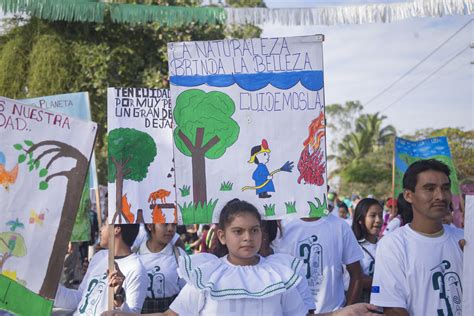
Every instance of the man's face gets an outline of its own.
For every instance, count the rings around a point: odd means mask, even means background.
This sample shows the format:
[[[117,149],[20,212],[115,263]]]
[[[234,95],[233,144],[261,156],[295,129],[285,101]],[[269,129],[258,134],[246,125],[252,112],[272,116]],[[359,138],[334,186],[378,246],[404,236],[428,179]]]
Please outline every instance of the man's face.
[[[444,173],[432,170],[428,170],[418,174],[416,187],[414,192],[407,190],[404,192],[404,196],[407,201],[412,204],[414,214],[414,218],[437,220],[441,221],[441,219],[449,213],[449,207],[452,197],[449,179]]]

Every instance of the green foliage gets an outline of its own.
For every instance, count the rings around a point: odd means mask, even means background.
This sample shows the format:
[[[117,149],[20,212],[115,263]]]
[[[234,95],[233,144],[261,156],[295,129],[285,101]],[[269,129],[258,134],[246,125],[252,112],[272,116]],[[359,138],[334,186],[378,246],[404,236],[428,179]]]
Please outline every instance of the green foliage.
[[[266,218],[268,216],[275,216],[275,204],[264,204],[264,210]]]
[[[191,89],[185,91],[178,95],[173,114],[175,119],[176,127],[174,133],[175,146],[185,155],[192,156],[191,152],[179,135],[179,131],[185,134],[195,147],[195,141],[197,132],[197,128],[204,128],[203,146],[209,142],[215,136],[219,137],[219,142],[204,153],[206,157],[212,159],[216,159],[222,156],[228,147],[235,143],[238,138],[240,128],[236,121],[231,118],[235,111],[235,105],[232,99],[224,93],[217,91],[207,93],[201,90],[195,89]]]
[[[322,217],[328,215],[326,194],[324,194],[323,196],[323,200],[322,204],[319,198],[315,198],[316,202],[316,204],[310,201],[308,201],[308,203],[310,207],[309,217]]]
[[[181,195],[181,197],[185,197],[190,195],[190,188],[192,188],[188,185],[183,185],[183,187],[181,188],[179,188]]]
[[[0,233],[0,253],[6,253],[11,252],[11,255],[17,257],[22,257],[26,255],[26,248],[24,239],[22,235],[18,233],[14,232],[4,232]],[[9,246],[7,245],[11,245],[12,243],[8,241],[14,240],[12,239],[15,238],[15,241],[13,251],[7,247]]]
[[[29,54],[27,42],[20,36],[15,36],[2,45],[0,52],[0,95],[15,99],[16,98],[21,98],[25,96],[25,86],[29,63],[28,54]]]
[[[212,223],[213,213],[218,200],[217,198],[213,203],[212,199],[203,203],[195,203],[191,202],[187,203],[185,202],[182,206],[178,204],[182,215],[184,225],[195,223],[198,224],[207,224]]]
[[[33,158],[33,152],[28,152],[29,148],[35,144],[31,141],[26,139],[23,143],[29,147],[24,148],[22,144],[18,143],[13,145],[14,149],[20,152],[17,160],[19,164],[24,163],[28,157],[29,159],[27,162],[29,172],[40,169],[40,162],[37,158]],[[46,190],[49,185],[46,180],[42,180],[39,184],[39,190]],[[48,173],[48,168],[41,168],[38,173],[40,178],[44,178]]]
[[[297,213],[296,206],[296,201],[288,201],[290,202],[285,202],[286,210],[286,214],[290,214]]]
[[[264,1],[260,0],[226,0],[226,4],[232,7],[260,7],[265,8],[266,6]]]
[[[233,183],[229,181],[225,182],[222,182],[220,187],[220,191],[232,191],[233,187]]]
[[[70,48],[68,44],[63,42],[60,36],[56,35],[45,34],[38,37],[33,47],[30,57],[30,67],[27,82],[29,96],[41,96],[70,91],[69,81],[63,79],[70,77],[72,73],[71,68],[71,57],[69,53]]]
[[[152,137],[144,132],[129,128],[118,128],[109,132],[109,145],[108,147],[109,153],[108,157],[109,161],[109,182],[114,182],[116,179],[116,167],[114,161],[124,165],[124,179],[139,181],[143,180],[147,176],[149,166],[157,154],[156,145]]]

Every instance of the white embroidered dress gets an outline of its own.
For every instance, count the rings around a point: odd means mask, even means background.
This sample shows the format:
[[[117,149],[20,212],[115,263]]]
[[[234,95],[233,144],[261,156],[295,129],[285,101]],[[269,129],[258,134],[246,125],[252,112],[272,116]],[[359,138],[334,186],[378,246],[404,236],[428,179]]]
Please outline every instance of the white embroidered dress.
[[[302,279],[299,273],[303,263],[298,259],[288,255],[280,254],[272,255],[265,258],[261,257],[258,264],[251,266],[237,266],[230,263],[226,257],[219,258],[211,254],[200,254],[191,256],[180,256],[179,275],[188,282],[176,299],[169,308],[179,315],[256,315],[284,315],[293,316],[306,315],[307,309],[296,287]]]

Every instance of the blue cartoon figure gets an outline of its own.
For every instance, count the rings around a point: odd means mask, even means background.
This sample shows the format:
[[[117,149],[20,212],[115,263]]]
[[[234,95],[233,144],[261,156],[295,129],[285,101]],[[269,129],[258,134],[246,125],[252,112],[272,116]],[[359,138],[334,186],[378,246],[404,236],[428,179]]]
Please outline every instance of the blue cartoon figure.
[[[259,198],[270,198],[271,196],[268,192],[275,192],[275,188],[273,182],[273,175],[278,172],[283,171],[287,172],[291,172],[293,167],[293,162],[288,161],[280,168],[271,172],[268,171],[267,164],[270,159],[270,151],[267,140],[263,139],[260,145],[252,147],[248,163],[253,163],[257,164],[257,167],[253,173],[252,178],[255,182],[255,186],[247,186],[242,188],[242,192],[248,189],[254,189]]]

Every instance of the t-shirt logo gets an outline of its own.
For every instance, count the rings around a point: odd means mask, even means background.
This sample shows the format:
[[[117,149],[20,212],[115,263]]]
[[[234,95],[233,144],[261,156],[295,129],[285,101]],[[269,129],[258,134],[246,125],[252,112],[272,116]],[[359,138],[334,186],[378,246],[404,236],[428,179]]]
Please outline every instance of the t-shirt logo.
[[[147,287],[148,294],[147,296],[153,299],[160,298],[164,297],[165,285],[165,277],[163,273],[159,272],[160,271],[160,267],[159,266],[155,266],[152,270],[147,273],[148,276],[150,281],[149,284],[148,289]]]
[[[447,260],[444,260],[429,271],[432,271],[432,285],[434,290],[439,292],[439,297],[443,306],[437,310],[439,316],[462,316],[462,286],[460,278],[456,272],[448,271],[451,267],[451,263]]]
[[[83,315],[96,315],[96,310],[99,303],[103,297],[103,293],[107,288],[106,283],[107,279],[107,275],[108,274],[104,273],[93,277],[92,278],[88,285],[86,294],[83,299],[82,303],[77,310]]]
[[[308,281],[309,288],[311,289],[313,295],[317,295],[320,289],[321,284],[323,280],[323,250],[321,244],[317,243],[318,238],[315,234],[299,242],[297,247],[299,256],[303,261],[305,265],[306,269],[306,277]]]

